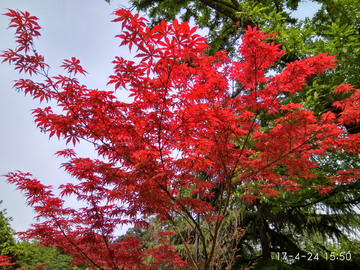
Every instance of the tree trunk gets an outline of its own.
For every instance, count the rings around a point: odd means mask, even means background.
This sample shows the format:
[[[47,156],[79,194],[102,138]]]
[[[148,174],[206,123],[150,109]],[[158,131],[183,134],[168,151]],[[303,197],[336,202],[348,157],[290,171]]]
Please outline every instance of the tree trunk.
[[[271,259],[271,254],[269,240],[266,233],[267,233],[268,229],[268,225],[266,221],[267,220],[263,220],[263,226],[261,230],[260,231],[260,239],[262,251],[262,256],[263,258],[267,258]]]

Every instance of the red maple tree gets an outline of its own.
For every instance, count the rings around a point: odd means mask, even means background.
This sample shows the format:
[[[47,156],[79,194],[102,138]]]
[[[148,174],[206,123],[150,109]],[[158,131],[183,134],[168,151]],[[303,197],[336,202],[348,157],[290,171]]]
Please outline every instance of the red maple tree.
[[[78,157],[73,149],[63,149],[56,154],[69,159],[62,166],[70,175],[78,180],[77,184],[67,183],[60,186],[60,197],[55,197],[49,186],[45,186],[29,173],[13,172],[6,175],[9,182],[25,193],[29,205],[33,206],[43,222],[34,224],[32,228],[20,235],[26,238],[37,238],[41,244],[54,246],[71,255],[75,264],[88,263],[98,269],[157,269],[162,266],[168,269],[209,269],[214,257],[216,244],[223,218],[234,201],[243,200],[251,204],[261,196],[277,196],[279,188],[295,192],[301,188],[296,179],[306,179],[310,184],[317,176],[314,172],[318,165],[310,158],[331,151],[359,152],[359,134],[347,134],[341,125],[357,121],[360,109],[358,99],[359,91],[343,84],[337,91],[354,91],[350,98],[337,104],[343,108],[343,113],[338,120],[330,111],[318,117],[300,104],[284,102],[285,97],[301,91],[307,77],[332,68],[334,57],[322,54],[289,64],[280,74],[269,77],[267,71],[284,52],[276,45],[267,42],[269,36],[253,28],[248,27],[239,50],[240,60],[230,59],[224,50],[211,57],[204,52],[208,47],[204,38],[196,34],[196,28],[190,28],[187,23],[162,23],[151,29],[146,26],[146,20],[124,9],[114,11],[114,22],[121,22],[121,46],[136,47],[138,63],[117,56],[113,62],[115,70],[108,83],[114,85],[115,91],[90,89],[80,83],[76,76],[87,73],[75,57],[64,61],[62,66],[67,74],[50,77],[44,57],[36,52],[33,39],[40,36],[37,18],[26,12],[9,10],[10,26],[16,29],[16,49],[3,51],[3,62],[8,62],[21,72],[43,76],[43,82],[26,79],[18,79],[13,87],[41,101],[55,101],[63,113],[55,113],[50,106],[33,110],[36,125],[43,131],[75,144],[83,140],[93,145],[99,157],[95,159]],[[158,247],[144,251],[137,238],[128,238],[120,243],[115,242],[115,229],[124,224],[147,227],[144,217],[156,217],[174,229],[166,234],[177,234],[182,240],[187,256],[182,258],[166,240]],[[176,224],[176,219],[183,219],[199,234],[203,259],[197,263],[193,258],[193,248],[181,234]],[[325,186],[312,185],[322,193],[328,193],[332,186],[354,181],[359,174],[358,168],[328,177],[328,182]],[[78,200],[87,203],[86,207],[76,209],[63,206],[67,196],[75,196]],[[118,100],[117,91],[128,90],[134,102],[128,103]],[[239,194],[245,182],[258,183]],[[275,171],[280,165],[288,173],[280,175]],[[269,125],[263,125],[262,119],[273,119]],[[201,214],[202,222],[197,222],[195,214]]]

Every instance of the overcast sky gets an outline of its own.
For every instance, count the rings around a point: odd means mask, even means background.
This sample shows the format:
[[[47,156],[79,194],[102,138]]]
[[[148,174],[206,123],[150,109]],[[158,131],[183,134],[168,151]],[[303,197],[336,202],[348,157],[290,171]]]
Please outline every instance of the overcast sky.
[[[39,18],[39,23],[42,28],[41,36],[35,43],[38,53],[45,56],[45,61],[51,66],[50,75],[55,76],[63,73],[59,67],[64,59],[69,59],[74,56],[80,59],[83,68],[89,73],[86,78],[79,77],[81,83],[86,85],[90,88],[107,89],[112,90],[113,85],[106,87],[107,79],[112,72],[112,61],[116,55],[130,57],[128,50],[118,47],[120,40],[113,37],[120,32],[120,24],[110,22],[114,18],[111,14],[115,9],[129,6],[126,0],[112,0],[110,5],[103,0],[0,0],[0,13],[5,14],[7,8],[27,11]],[[55,152],[66,147],[64,143],[53,137],[50,141],[47,135],[40,133],[34,124],[31,114],[31,110],[38,107],[39,103],[12,89],[14,79],[20,78],[18,72],[7,64],[1,64],[0,69],[0,175],[17,170],[31,173],[46,185],[57,186],[68,181],[70,177],[59,168],[63,160],[54,156]],[[6,208],[9,216],[13,217],[12,227],[17,231],[24,231],[33,223],[34,213],[31,208],[25,205],[25,199],[20,192],[15,190],[14,186],[5,183],[5,177],[0,177],[0,200],[4,200],[1,209]],[[14,48],[14,29],[7,29],[8,21],[7,16],[0,16],[0,51],[10,48]],[[94,157],[92,147],[83,143],[77,151],[82,156]],[[317,7],[310,3],[295,14],[301,17],[312,14]],[[124,92],[124,99],[128,94]]]
[[[37,52],[45,56],[45,61],[51,66],[50,75],[55,76],[63,73],[59,67],[64,59],[69,59],[74,56],[80,59],[82,66],[89,74],[85,77],[79,77],[81,83],[86,85],[90,88],[109,89],[113,86],[106,86],[108,76],[112,73],[112,61],[116,55],[129,56],[128,49],[119,48],[120,39],[113,37],[120,32],[120,24],[111,22],[115,18],[111,14],[114,10],[122,6],[129,6],[126,0],[113,0],[110,5],[103,0],[0,0],[0,14],[7,12],[6,8],[15,9],[26,11],[39,18],[38,22],[42,28],[41,37],[35,42]],[[7,64],[1,64],[0,69],[0,119],[1,123],[0,140],[0,175],[17,170],[31,173],[46,185],[56,186],[67,181],[70,177],[59,168],[63,160],[53,156],[55,152],[65,148],[65,144],[55,138],[49,140],[47,135],[40,133],[34,123],[31,110],[39,106],[39,102],[12,89],[14,79],[20,78],[19,73]],[[30,207],[25,206],[25,199],[20,192],[15,190],[13,185],[5,184],[5,177],[0,177],[0,198],[3,202],[0,208],[6,208],[9,216],[13,217],[12,227],[17,231],[25,231],[33,221],[34,213]],[[15,47],[13,28],[7,29],[8,21],[7,16],[0,16],[0,51]],[[94,156],[92,147],[84,143],[78,151],[83,156]],[[33,78],[37,81],[43,78]]]

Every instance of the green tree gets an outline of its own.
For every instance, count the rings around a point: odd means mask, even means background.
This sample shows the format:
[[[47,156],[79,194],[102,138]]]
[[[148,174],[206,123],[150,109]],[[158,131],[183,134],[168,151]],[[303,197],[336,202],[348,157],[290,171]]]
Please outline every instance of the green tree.
[[[67,270],[84,269],[87,267],[74,267],[68,264],[74,260],[69,256],[52,247],[40,246],[35,242],[21,242],[17,245],[24,250],[24,253],[17,257],[18,264],[26,270],[29,270],[37,266],[44,265],[44,269],[61,270]]]
[[[69,266],[69,264],[73,259],[69,256],[60,252],[55,248],[43,246],[38,246],[36,242],[28,243],[30,242],[18,242],[15,237],[15,232],[10,225],[12,218],[6,216],[6,210],[4,209],[0,211],[0,255],[4,255],[11,258],[11,262],[16,262],[16,265],[7,266],[7,269],[15,269],[21,267],[25,268],[25,270],[29,270],[33,268],[44,264],[45,269],[59,270],[72,269],[85,269],[85,267],[82,268]]]
[[[324,244],[332,239],[335,243],[341,242],[348,245],[352,244],[351,233],[356,236],[359,222],[359,216],[351,207],[344,208],[343,187],[333,190],[332,196],[320,196],[309,190],[303,189],[295,196],[289,192],[283,192],[278,198],[262,198],[253,205],[246,206],[240,226],[249,226],[245,234],[238,246],[239,254],[237,265],[246,265],[256,260],[256,269],[272,269],[265,265],[271,259],[275,259],[274,265],[281,264],[281,254],[286,253],[294,257],[299,253],[299,258],[291,261],[291,269],[328,269],[358,269],[358,265],[351,261],[335,261],[326,260],[326,254],[330,254],[333,250],[328,246]],[[358,251],[352,250],[352,259],[360,253]],[[345,246],[341,251],[350,251]]]
[[[285,252],[295,255],[299,253],[305,255],[309,252],[320,255],[324,259],[326,254],[332,252],[331,248],[323,244],[331,240],[338,243],[343,243],[343,251],[349,251],[349,246],[353,246],[353,236],[359,234],[360,217],[355,208],[359,201],[359,194],[360,184],[356,182],[345,186],[337,186],[327,195],[320,195],[307,187],[309,184],[305,179],[297,181],[304,186],[297,194],[279,189],[280,195],[274,198],[262,197],[253,205],[237,205],[236,208],[245,208],[242,212],[240,227],[249,226],[238,248],[241,255],[239,262],[248,263],[261,257],[271,259],[278,252]],[[325,183],[328,175],[334,175],[338,170],[355,168],[359,166],[358,156],[350,155],[329,153],[326,157],[321,159],[317,156],[317,162],[321,167],[321,171],[317,171],[318,176],[317,184]],[[319,269],[319,265],[328,265],[326,269],[332,269],[333,261],[326,261],[321,259],[311,261],[303,259],[294,262],[294,265],[300,266],[306,269]],[[347,261],[336,261],[337,269],[357,269],[359,263],[351,268]],[[352,248],[352,258],[359,256],[359,250]],[[278,173],[285,174],[280,167]],[[337,163],[339,156],[341,162]]]
[[[137,227],[129,228],[126,232],[126,233],[116,239],[116,242],[120,243],[129,237],[135,237],[141,240],[141,244],[142,248],[143,251],[147,250],[156,246],[155,242],[153,238],[159,231],[164,231],[161,227],[161,222],[155,219],[151,219],[147,218],[149,225],[147,228],[141,227]]]
[[[328,195],[321,195],[306,187],[306,183],[302,182],[305,188],[301,189],[295,196],[292,192],[279,189],[280,195],[276,197],[270,197],[262,196],[252,205],[245,204],[238,200],[233,204],[232,209],[225,218],[223,224],[224,229],[217,248],[215,264],[212,269],[222,269],[231,265],[236,269],[244,268],[255,263],[255,269],[338,269],[358,269],[358,258],[360,254],[353,236],[358,234],[360,217],[352,207],[348,207],[348,203],[356,204],[356,196],[360,186],[357,182],[351,187],[337,187]],[[182,236],[194,245],[195,231],[186,226],[185,222],[178,220],[178,228],[182,229]],[[339,253],[351,251],[351,261],[345,260],[329,261],[329,254],[335,251]],[[259,187],[253,183],[249,183],[238,189],[239,193],[234,196],[241,196],[241,190],[247,190],[250,186],[255,192]],[[299,253],[300,258],[296,260],[280,260],[284,252],[294,257]],[[174,236],[171,243],[182,253],[179,236]],[[240,236],[233,233],[239,229],[244,229]],[[325,243],[337,243],[337,249]],[[219,264],[224,268],[217,268]]]
[[[12,218],[6,216],[6,209],[2,209],[1,211],[0,209],[0,255],[4,255],[12,258],[11,262],[15,262],[19,255],[23,254],[23,249],[17,245],[16,240],[14,236],[15,235],[15,231],[11,228],[10,223],[12,220]],[[15,270],[16,266],[16,265],[12,266]],[[0,199],[0,206],[2,202]]]

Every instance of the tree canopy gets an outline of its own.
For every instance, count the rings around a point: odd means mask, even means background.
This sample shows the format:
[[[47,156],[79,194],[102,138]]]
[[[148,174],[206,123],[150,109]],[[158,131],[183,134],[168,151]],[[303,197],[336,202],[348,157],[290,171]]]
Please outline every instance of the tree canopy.
[[[100,269],[173,269],[190,268],[206,270],[216,266],[225,220],[238,202],[246,202],[261,211],[268,211],[267,207],[260,209],[264,202],[269,204],[281,195],[303,191],[316,194],[321,199],[339,188],[356,184],[360,170],[356,167],[342,167],[332,174],[319,176],[323,171],[317,159],[326,159],[330,153],[359,155],[359,135],[346,132],[343,126],[358,122],[359,105],[357,101],[360,91],[347,84],[338,85],[334,93],[348,96],[333,105],[342,110],[341,116],[328,111],[315,114],[292,98],[301,92],[309,77],[316,76],[334,68],[334,57],[324,53],[289,63],[278,74],[270,75],[267,71],[285,54],[278,44],[271,43],[275,38],[275,34],[267,34],[250,25],[244,33],[238,51],[239,59],[232,58],[223,50],[211,56],[206,54],[207,45],[204,38],[196,34],[196,29],[176,20],[169,24],[164,21],[151,28],[146,26],[145,19],[125,9],[118,9],[114,21],[121,23],[120,44],[137,50],[137,63],[117,56],[114,61],[114,74],[110,75],[108,84],[114,84],[114,91],[104,91],[83,86],[78,77],[87,74],[77,58],[66,59],[62,64],[66,75],[50,76],[44,57],[35,48],[34,38],[39,37],[41,28],[36,17],[26,12],[10,10],[5,15],[10,18],[10,28],[15,28],[17,48],[2,52],[3,61],[14,65],[19,71],[44,80],[20,79],[15,82],[15,88],[42,102],[52,101],[48,107],[33,109],[36,125],[51,137],[55,136],[75,145],[81,141],[88,141],[100,157],[96,159],[78,157],[73,149],[60,150],[57,154],[69,160],[62,166],[78,183],[65,183],[59,187],[60,196],[55,196],[50,187],[44,185],[29,173],[17,172],[7,173],[7,179],[25,193],[28,202],[44,221],[35,225],[21,237],[38,239],[41,244],[52,246],[72,256],[75,264],[87,264]],[[138,238],[129,237],[120,242],[116,241],[116,227],[125,224],[132,224],[136,227],[149,227],[149,222],[143,217],[155,217],[164,223],[165,228],[157,233],[159,245],[144,250]],[[178,220],[184,220],[191,229],[199,235],[201,250],[200,260],[194,260],[194,243],[184,236],[178,225]],[[64,205],[67,196],[73,196],[88,206],[76,209]],[[180,254],[168,241],[169,236],[178,237],[185,253]],[[134,101],[127,103],[118,99],[117,91],[128,90]],[[261,243],[266,247],[266,231],[259,229]],[[203,215],[200,223],[195,217],[196,213]],[[270,250],[264,250],[266,258]]]
[[[19,242],[18,246],[22,248],[24,252],[16,259],[17,263],[25,270],[40,269],[63,270],[75,270],[84,269],[87,267],[81,265],[76,267],[69,265],[73,260],[70,256],[54,248],[41,245],[35,241],[31,242],[27,242]]]
[[[179,1],[157,1],[135,0],[131,2],[137,10],[145,12],[150,18],[150,26],[159,23],[162,19],[170,21],[176,18],[183,20],[194,20],[198,26],[209,31],[207,37],[212,49],[208,50],[207,54],[214,54],[219,48],[223,48],[236,56],[236,44],[241,41],[244,32],[238,29],[246,29],[248,25],[257,25],[262,31],[278,33],[272,40],[287,52],[271,68],[276,71],[282,70],[286,63],[320,53],[329,52],[330,55],[336,55],[337,63],[333,70],[328,70],[319,76],[309,76],[301,92],[285,98],[282,102],[299,102],[318,115],[330,110],[339,116],[343,109],[332,105],[337,101],[348,97],[343,94],[332,92],[339,83],[348,83],[358,88],[360,84],[359,78],[359,52],[360,32],[359,1],[311,1],[319,4],[319,10],[311,17],[301,20],[292,13],[298,9],[300,1],[235,1],[201,0]],[[322,198],[313,193],[297,194],[296,198],[288,197],[285,204],[275,205],[278,210],[280,205],[286,214],[281,217],[271,211],[275,204],[262,202],[261,207],[267,211],[257,211],[258,207],[251,207],[247,209],[249,215],[253,215],[252,219],[264,219],[271,227],[278,223],[283,224],[272,231],[266,223],[260,226],[281,235],[277,237],[283,243],[274,249],[274,237],[268,237],[271,251],[291,249],[290,245],[299,249],[305,248],[299,243],[295,244],[293,237],[284,229],[284,224],[303,229],[297,231],[301,236],[316,240],[321,243],[325,240],[333,237],[336,231],[337,237],[349,237],[348,230],[358,233],[359,225],[356,209],[360,197],[358,184],[354,183],[345,188],[337,188],[331,192],[331,198]],[[325,158],[315,158],[322,170],[318,169],[319,181],[328,175],[334,175],[341,167],[354,168],[358,167],[359,161],[358,155],[351,155],[347,153],[329,152]],[[317,217],[326,220],[323,228],[320,223],[316,222],[312,229],[315,234],[327,232],[322,239],[307,236],[308,220],[313,215],[321,215]],[[356,120],[351,123],[343,125],[349,133],[358,133],[360,130]],[[260,236],[258,231],[246,241],[254,241],[259,240]],[[261,119],[264,127],[274,119]],[[348,222],[344,225],[345,216],[350,217],[355,222]],[[267,246],[266,241],[261,244],[261,251]],[[311,213],[298,206],[303,204]],[[319,214],[319,208],[328,210]],[[243,89],[239,85],[238,92]],[[337,221],[332,219],[342,217]],[[304,203],[299,202],[304,199]]]
[[[244,1],[234,0],[229,1],[217,0],[183,0],[179,1],[167,0],[163,1],[131,0],[133,7],[144,12],[151,18],[150,25],[160,24],[161,20],[171,21],[178,17],[184,21],[194,20],[196,25],[209,31],[207,38],[211,47],[210,54],[213,54],[221,48],[234,53],[236,49],[236,45],[240,40],[243,34],[234,24],[238,25],[243,31],[248,25],[257,27],[264,32],[278,33],[274,38],[274,42],[280,45],[287,52],[276,65],[281,69],[287,63],[313,55],[327,52],[331,55],[337,55],[337,64],[332,72],[327,72],[320,77],[308,78],[308,85],[312,87],[303,92],[298,100],[317,113],[330,109],[338,113],[342,111],[332,107],[333,102],[340,97],[331,94],[337,85],[345,82],[359,88],[360,69],[358,64],[360,40],[360,18],[359,13],[360,1],[342,0],[311,1],[319,4],[320,8],[313,17],[301,20],[291,13],[298,8],[300,1],[296,0],[280,0],[274,1],[262,0],[258,1],[248,0]],[[351,125],[350,132],[358,132],[357,127]]]
[[[11,218],[6,216],[6,211],[7,210],[3,209],[0,212],[0,249],[1,263],[3,263],[7,264],[8,262],[8,266],[14,269],[15,269],[16,265],[16,258],[18,258],[24,252],[22,248],[18,246],[15,237],[15,232],[11,227],[10,223],[12,219]],[[0,206],[2,202],[3,201],[0,201]]]

